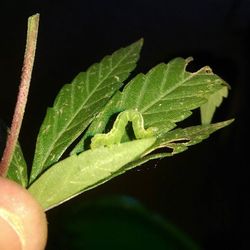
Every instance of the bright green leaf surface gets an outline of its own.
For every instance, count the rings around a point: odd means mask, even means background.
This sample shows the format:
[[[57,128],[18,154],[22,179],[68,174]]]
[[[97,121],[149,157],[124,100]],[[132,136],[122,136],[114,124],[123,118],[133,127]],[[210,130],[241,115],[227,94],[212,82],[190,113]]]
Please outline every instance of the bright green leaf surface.
[[[45,119],[42,125],[38,136],[31,176],[31,182],[45,169],[57,161],[73,141],[83,132],[93,119],[95,115],[99,112],[115,92],[122,86],[122,82],[128,77],[130,72],[135,68],[139,55],[142,44],[141,40],[129,46],[121,49],[111,55],[104,58],[100,63],[92,65],[87,71],[77,75],[71,84],[67,84],[62,88],[57,97],[52,108],[48,109]]]
[[[172,59],[168,64],[160,64],[149,71],[146,75],[142,74],[138,75],[128,83],[122,93],[118,92],[116,98],[109,103],[93,122],[81,141],[73,151],[75,153],[83,150],[84,140],[91,135],[102,132],[106,125],[109,117],[113,114],[123,110],[134,109],[141,112],[145,121],[145,127],[157,127],[159,133],[165,133],[177,126],[175,123],[183,120],[193,113],[190,111],[199,107],[207,101],[211,95],[224,88],[224,82],[221,78],[214,74],[210,68],[206,66],[196,72],[192,73],[186,71],[186,67],[192,58],[185,59],[181,58]]]
[[[27,185],[27,168],[25,160],[19,143],[17,143],[12,160],[10,166],[8,170],[7,177],[8,178],[18,183],[24,187],[28,186]]]
[[[142,113],[145,120],[145,127],[155,127],[159,128],[159,133],[166,132],[170,130],[176,126],[176,122],[182,121],[190,115],[192,110],[199,107],[206,102],[208,97],[215,92],[222,88],[223,80],[214,74],[210,68],[206,66],[196,72],[192,73],[186,71],[186,66],[191,60],[191,58],[185,59],[181,58],[177,58],[166,64],[161,64],[153,68],[145,75],[139,75],[128,84],[124,89],[121,104],[124,109],[136,109]]]
[[[223,100],[223,96],[225,99],[228,95],[228,86],[222,86],[224,87],[210,96],[209,97],[208,102],[207,102],[200,107],[201,113],[201,120],[202,124],[210,124],[211,122],[216,109],[216,108],[220,106]]]
[[[145,150],[144,156],[129,163],[120,169],[107,179],[104,181],[107,181],[131,169],[141,165],[151,160],[160,158],[169,157],[182,152],[188,149],[188,147],[196,144],[201,142],[209,137],[209,135],[222,128],[232,123],[233,119],[227,121],[206,125],[200,125],[189,127],[184,129],[178,128],[165,134],[161,135],[151,147],[146,151]],[[171,152],[167,152],[168,150],[164,153],[154,153],[153,151],[160,148],[167,148],[173,151]],[[97,185],[90,187],[93,188],[101,184],[102,183],[97,183]]]
[[[101,147],[94,150],[88,150],[78,155],[73,155],[58,163],[57,163],[45,172],[30,186],[29,190],[40,203],[45,210],[49,209],[78,194],[85,191],[98,183],[102,183],[111,178],[113,174],[125,165],[134,160],[139,158],[145,151],[154,144],[156,138],[152,137],[152,138],[137,140],[130,142],[113,145],[109,147]]]

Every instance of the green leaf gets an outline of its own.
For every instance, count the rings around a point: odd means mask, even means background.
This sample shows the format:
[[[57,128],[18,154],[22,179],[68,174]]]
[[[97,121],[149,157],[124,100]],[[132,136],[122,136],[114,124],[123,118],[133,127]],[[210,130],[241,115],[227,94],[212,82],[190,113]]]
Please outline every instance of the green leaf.
[[[7,178],[12,180],[18,183],[24,187],[26,187],[28,183],[27,172],[27,166],[19,143],[17,143],[16,146],[8,171],[7,176]]]
[[[210,124],[211,122],[216,109],[216,108],[220,106],[223,100],[223,96],[225,99],[228,95],[228,88],[230,88],[226,85],[219,90],[210,96],[209,97],[207,102],[200,107],[201,116],[201,120],[202,124]]]
[[[103,107],[117,90],[121,87],[123,82],[129,75],[131,71],[135,68],[139,55],[142,44],[142,40],[117,51],[110,56],[105,57],[100,63],[92,65],[88,70],[77,75],[71,84],[67,84],[62,88],[57,97],[52,108],[48,109],[45,119],[42,125],[38,136],[34,160],[31,175],[31,182],[44,170],[57,161],[71,144],[86,128],[97,114]]]
[[[102,147],[92,150],[88,150],[78,155],[73,155],[55,164],[41,175],[29,188],[29,190],[42,206],[46,210],[51,208],[95,186],[99,185],[112,177],[112,175],[126,164],[140,157],[144,151],[154,144],[156,138],[152,137],[152,138],[137,140],[130,142],[113,145],[109,147]]]
[[[180,128],[178,128],[174,130],[160,136],[157,140],[157,141],[150,150],[151,151],[156,150],[154,149],[165,147],[169,148],[173,150],[171,154],[171,156],[178,153],[182,152],[188,148],[188,147],[196,144],[208,138],[210,134],[211,134],[218,130],[227,126],[233,122],[233,118],[229,120],[212,124],[202,125],[192,126],[184,129]]]
[[[208,66],[202,68],[196,72],[192,73],[186,71],[186,67],[192,58],[185,59],[181,58],[177,58],[166,64],[162,64],[158,65],[152,69],[145,75],[139,75],[132,80],[125,88],[122,95],[121,107],[125,109],[135,109],[141,112],[145,120],[145,127],[157,127],[159,130],[159,134],[164,133],[172,129],[177,125],[175,123],[183,120],[192,114],[191,110],[199,107],[206,102],[209,96],[222,88],[223,80],[214,74]]]
[[[224,87],[224,82],[221,78],[214,74],[208,66],[202,68],[196,72],[192,73],[185,70],[192,58],[182,59],[184,58],[177,58],[172,60],[167,64],[162,63],[153,68],[146,75],[139,74],[127,84],[122,93],[118,92],[117,96],[110,102],[96,118],[91,125],[86,134],[77,146],[72,152],[79,152],[83,150],[84,141],[90,136],[102,132],[101,130],[105,128],[107,124],[108,118],[118,111],[133,109],[141,112],[145,121],[145,127],[157,127],[159,134],[168,132],[176,126],[176,123],[183,120],[192,114],[191,110],[198,108],[203,104],[207,102],[209,97]]]
[[[231,124],[235,120],[233,119],[229,120],[212,124],[192,126],[184,129],[178,128],[174,130],[160,136],[155,143],[145,152],[143,157],[132,162],[127,164],[121,171],[122,172],[117,172],[117,176],[125,171],[126,171],[135,167],[143,164],[150,160],[160,158],[169,157],[182,152],[188,149],[188,147],[197,144],[206,139],[213,133],[220,129],[225,127]],[[166,152],[158,153],[154,153],[155,150],[160,149],[158,148],[168,148],[168,150],[166,149]],[[170,148],[172,152],[168,152]]]

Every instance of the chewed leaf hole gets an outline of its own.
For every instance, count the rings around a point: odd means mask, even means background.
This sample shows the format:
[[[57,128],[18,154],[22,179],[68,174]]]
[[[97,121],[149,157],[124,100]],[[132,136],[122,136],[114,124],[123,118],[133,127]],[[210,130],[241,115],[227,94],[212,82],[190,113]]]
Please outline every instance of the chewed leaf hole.
[[[172,141],[170,142],[172,143],[179,144],[184,143],[188,143],[190,140],[186,138],[182,138],[184,139],[180,139]]]
[[[159,154],[163,154],[167,153],[172,154],[174,150],[172,149],[174,148],[166,147],[162,147],[158,148],[154,150],[151,152],[150,151],[150,155]]]

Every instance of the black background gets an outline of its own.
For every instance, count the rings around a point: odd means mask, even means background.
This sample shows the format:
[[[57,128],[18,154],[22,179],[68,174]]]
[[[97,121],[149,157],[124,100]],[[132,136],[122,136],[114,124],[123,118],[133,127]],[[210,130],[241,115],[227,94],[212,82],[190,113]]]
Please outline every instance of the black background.
[[[175,56],[193,56],[195,60],[191,68],[196,69],[207,64],[232,86],[229,97],[215,115],[215,122],[235,117],[236,121],[229,127],[213,135],[203,143],[195,146],[180,155],[160,161],[154,161],[115,179],[110,182],[75,199],[62,206],[75,206],[79,200],[95,198],[110,194],[125,194],[136,198],[152,210],[166,217],[195,240],[205,249],[247,249],[247,223],[248,199],[247,184],[248,180],[247,171],[248,166],[247,155],[247,120],[248,112],[247,105],[249,60],[250,28],[250,4],[249,0],[163,1],[158,0],[152,1],[143,0],[109,1],[94,0],[90,1],[41,0],[37,1],[14,1],[0,0],[0,29],[1,33],[0,46],[0,117],[8,123],[10,123],[15,103],[25,43],[27,17],[37,12],[41,14],[38,45],[30,95],[20,140],[29,165],[31,164],[35,143],[35,139],[47,108],[53,104],[53,100],[63,84],[70,82],[75,75],[106,55],[143,37],[145,41],[140,61],[135,73],[144,72],[162,61],[167,62]],[[53,214],[57,214],[58,207],[48,213],[49,222],[53,227]],[[192,122],[197,123],[199,118],[193,118]]]

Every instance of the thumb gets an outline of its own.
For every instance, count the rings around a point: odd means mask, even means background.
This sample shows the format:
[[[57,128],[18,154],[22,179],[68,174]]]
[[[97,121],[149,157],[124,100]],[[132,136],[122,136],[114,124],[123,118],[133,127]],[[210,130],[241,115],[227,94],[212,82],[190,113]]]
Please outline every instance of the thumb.
[[[14,226],[10,225],[8,221],[4,218],[3,213],[5,212],[1,211],[2,215],[1,217],[0,215],[0,249],[2,250],[6,250],[10,249],[15,250],[20,250],[22,249],[22,245],[19,237],[16,231],[13,227]],[[8,216],[7,214],[4,215]]]
[[[47,223],[46,216],[42,208],[26,189],[22,187],[18,184],[5,178],[0,177],[0,250],[42,250],[45,248],[47,237]]]

